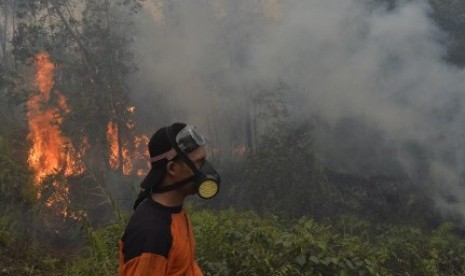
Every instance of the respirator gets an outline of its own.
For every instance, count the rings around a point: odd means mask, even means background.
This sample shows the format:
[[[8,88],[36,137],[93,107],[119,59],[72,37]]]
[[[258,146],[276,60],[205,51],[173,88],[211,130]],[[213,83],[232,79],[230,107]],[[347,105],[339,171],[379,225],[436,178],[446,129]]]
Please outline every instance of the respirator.
[[[221,181],[219,175],[211,164],[205,160],[199,169],[187,155],[199,147],[205,145],[206,142],[204,137],[197,131],[195,127],[187,125],[189,126],[184,127],[175,137],[170,126],[166,128],[168,138],[173,149],[162,156],[156,157],[156,159],[161,158],[166,158],[170,160],[176,156],[178,156],[186,163],[193,173],[193,176],[172,184],[166,186],[158,187],[152,192],[156,193],[160,193],[177,189],[184,185],[192,182],[197,193],[197,195],[203,199],[211,199],[218,193]]]

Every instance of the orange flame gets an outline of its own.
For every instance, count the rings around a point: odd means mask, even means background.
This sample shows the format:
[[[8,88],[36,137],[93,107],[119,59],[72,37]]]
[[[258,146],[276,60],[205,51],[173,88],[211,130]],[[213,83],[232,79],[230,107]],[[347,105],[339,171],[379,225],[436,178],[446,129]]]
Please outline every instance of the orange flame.
[[[78,160],[89,147],[87,140],[83,140],[83,147],[80,151],[76,151],[67,137],[63,136],[59,128],[62,122],[61,114],[70,112],[65,96],[55,91],[57,107],[51,107],[51,92],[54,85],[54,80],[53,76],[56,66],[51,62],[47,53],[42,52],[37,54],[35,59],[36,67],[36,83],[40,93],[31,97],[28,102],[29,133],[28,138],[32,145],[29,154],[28,162],[35,174],[35,181],[37,185],[46,177],[61,172],[66,176],[83,174],[85,168]],[[146,160],[148,156],[146,148],[149,139],[146,135],[135,136],[133,141],[120,141],[118,124],[112,120],[107,124],[107,140],[109,144],[109,164],[112,169],[117,170],[122,166],[122,173],[129,176],[135,169],[137,175],[143,174],[150,167]],[[135,122],[129,119],[126,124],[127,129],[135,130]],[[128,106],[127,111],[131,113],[135,112],[135,106]],[[133,163],[138,163],[137,167]]]
[[[107,126],[107,140],[109,144],[109,163],[110,167],[114,170],[118,169],[120,165],[119,158],[119,150],[118,131],[118,127],[116,123],[112,121],[110,121]]]
[[[63,171],[66,176],[83,174],[84,169],[83,165],[75,158],[75,151],[71,144],[70,140],[63,136],[59,128],[62,122],[61,114],[69,112],[65,97],[57,92],[58,103],[59,109],[54,107],[49,107],[51,96],[51,90],[54,85],[53,74],[56,66],[50,61],[47,53],[41,52],[35,56],[36,69],[35,80],[40,93],[31,96],[28,102],[28,114],[29,130],[28,139],[32,145],[29,151],[28,163],[34,172],[36,186],[46,177]]]
[[[139,165],[139,167],[136,172],[136,175],[141,176],[147,174],[150,168],[150,162],[146,161],[149,160],[149,155],[147,149],[147,145],[149,141],[149,137],[145,135],[140,135],[142,136],[135,136],[134,140],[135,148],[134,160],[138,161]]]
[[[27,114],[29,129],[28,139],[32,145],[29,150],[28,163],[34,173],[35,185],[39,186],[46,177],[54,175],[61,172],[66,176],[79,175],[84,172],[84,167],[78,158],[84,153],[82,151],[78,153],[73,147],[70,140],[63,136],[60,130],[60,126],[62,122],[62,114],[67,113],[70,111],[65,98],[61,93],[56,92],[58,108],[52,106],[51,102],[52,98],[51,92],[54,85],[54,72],[56,68],[54,64],[50,61],[48,53],[40,52],[35,57],[35,64],[36,68],[35,79],[35,83],[39,89],[38,93],[30,97],[27,104],[28,110]],[[69,188],[55,181],[53,185],[55,191],[47,200],[47,204],[50,208],[53,205],[60,206],[65,205],[69,202],[68,195]],[[67,216],[67,208],[60,207],[62,214]],[[38,198],[41,194],[39,188]]]
[[[120,143],[119,130],[117,125],[114,121],[110,121],[107,126],[107,140],[109,144],[109,164],[111,169],[116,170],[121,169],[123,175],[130,175],[134,173],[139,176],[145,175],[149,168],[148,157],[146,146],[148,143],[149,139],[146,135],[134,136],[133,141],[125,141]],[[136,127],[134,121],[129,120],[126,124],[127,129],[132,130]]]
[[[127,147],[123,147],[122,151],[123,161],[123,174],[125,175],[129,175],[132,173],[133,169],[133,160],[131,159],[131,155],[129,150]]]
[[[135,106],[131,106],[127,108],[127,111],[130,113],[134,113],[135,111]]]
[[[234,147],[232,151],[233,156],[242,157],[244,157],[247,152],[247,147],[245,145],[241,144],[239,144]]]
[[[66,177],[80,175],[85,172],[85,168],[80,159],[90,147],[88,140],[84,137],[77,151],[73,146],[70,139],[64,136],[60,129],[63,119],[63,115],[70,112],[66,97],[57,91],[53,90],[54,84],[54,73],[57,67],[50,61],[49,54],[40,51],[35,57],[35,83],[38,89],[37,93],[30,97],[27,104],[28,111],[27,116],[29,128],[28,140],[32,144],[29,150],[28,163],[34,174],[35,185],[39,187],[38,194],[39,199],[43,190],[41,185],[47,177],[61,174]],[[109,145],[109,164],[111,169],[120,171],[125,175],[135,174],[142,175],[148,171],[149,167],[148,157],[146,146],[149,140],[147,136],[135,136],[133,140],[120,138],[120,130],[118,124],[112,120],[107,124],[107,141]],[[72,218],[77,217],[75,213],[69,212],[69,187],[64,183],[54,180],[52,184],[53,191],[45,200],[47,206],[52,207],[60,212],[63,216]],[[135,128],[135,122],[130,120],[123,126],[132,132]],[[131,106],[126,109],[130,113],[135,112],[135,106]]]

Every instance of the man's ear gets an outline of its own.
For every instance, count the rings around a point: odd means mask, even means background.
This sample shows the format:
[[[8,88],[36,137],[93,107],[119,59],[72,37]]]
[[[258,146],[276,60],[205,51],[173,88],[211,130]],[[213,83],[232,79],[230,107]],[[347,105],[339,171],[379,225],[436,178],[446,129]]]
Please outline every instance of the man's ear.
[[[171,176],[177,175],[176,174],[178,164],[176,162],[172,161],[168,161],[167,165],[166,166],[166,173]]]

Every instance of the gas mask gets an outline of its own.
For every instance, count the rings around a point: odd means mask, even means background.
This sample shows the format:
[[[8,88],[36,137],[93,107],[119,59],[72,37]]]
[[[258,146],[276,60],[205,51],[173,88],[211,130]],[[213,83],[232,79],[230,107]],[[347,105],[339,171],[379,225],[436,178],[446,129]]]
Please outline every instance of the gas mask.
[[[218,193],[221,181],[219,175],[211,164],[205,160],[201,167],[198,169],[188,156],[189,153],[201,146],[205,145],[205,138],[192,126],[186,126],[174,137],[171,127],[166,127],[167,135],[171,145],[174,149],[159,158],[166,158],[171,161],[175,156],[179,156],[187,165],[189,167],[193,174],[192,176],[172,184],[165,186],[155,188],[154,193],[162,193],[168,191],[175,190],[189,183],[193,183],[193,184],[198,196],[203,199],[211,199]]]

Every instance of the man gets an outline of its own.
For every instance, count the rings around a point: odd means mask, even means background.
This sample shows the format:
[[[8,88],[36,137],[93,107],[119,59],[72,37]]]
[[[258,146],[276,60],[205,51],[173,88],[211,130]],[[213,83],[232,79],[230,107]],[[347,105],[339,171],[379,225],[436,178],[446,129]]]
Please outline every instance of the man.
[[[151,138],[148,145],[151,161],[151,170],[141,184],[141,192],[135,203],[134,212],[126,228],[120,243],[120,275],[184,275],[195,276],[203,274],[196,262],[194,256],[195,248],[192,227],[183,206],[186,196],[197,193],[201,198],[207,199],[215,196],[219,189],[220,179],[213,167],[206,160],[205,138],[193,127],[182,123],[176,123],[170,126],[159,129]]]

